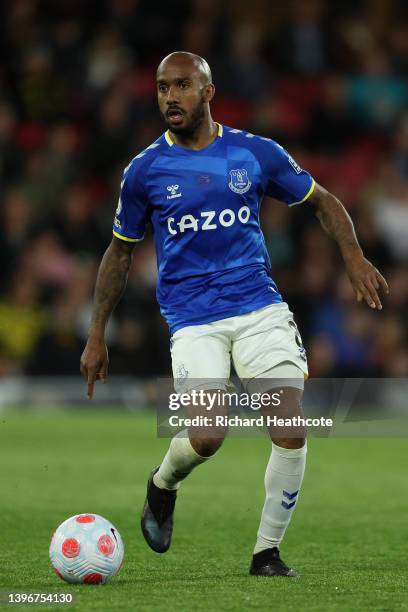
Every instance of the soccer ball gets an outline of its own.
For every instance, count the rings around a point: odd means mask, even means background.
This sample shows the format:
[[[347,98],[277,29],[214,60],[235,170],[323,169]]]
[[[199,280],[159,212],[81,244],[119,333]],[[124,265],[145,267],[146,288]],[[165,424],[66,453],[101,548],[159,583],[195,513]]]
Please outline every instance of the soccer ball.
[[[52,565],[56,573],[64,580],[70,583],[105,583],[111,580],[119,571],[123,562],[124,548],[120,534],[112,524],[104,518],[95,514],[80,514],[69,518],[58,527],[54,533],[51,542],[49,552]]]

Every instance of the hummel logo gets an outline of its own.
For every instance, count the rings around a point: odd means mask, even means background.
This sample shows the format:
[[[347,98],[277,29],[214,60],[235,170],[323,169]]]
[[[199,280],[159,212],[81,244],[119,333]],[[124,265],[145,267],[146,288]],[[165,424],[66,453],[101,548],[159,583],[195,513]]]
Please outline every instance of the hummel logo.
[[[179,189],[179,185],[170,185],[168,186],[167,187],[167,191],[171,193],[171,195],[167,195],[167,199],[172,199],[176,198],[181,197],[182,193],[177,193],[178,189]]]

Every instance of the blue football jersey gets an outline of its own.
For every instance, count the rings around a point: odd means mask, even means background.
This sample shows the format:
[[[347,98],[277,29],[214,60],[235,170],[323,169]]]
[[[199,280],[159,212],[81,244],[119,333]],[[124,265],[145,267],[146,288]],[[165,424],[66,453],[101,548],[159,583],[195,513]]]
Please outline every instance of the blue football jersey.
[[[143,238],[147,224],[151,223],[156,247],[158,272],[157,297],[162,314],[167,321],[172,333],[185,326],[202,324],[246,313],[283,300],[270,274],[271,265],[259,221],[260,204],[264,194],[277,198],[290,206],[305,201],[313,191],[315,183],[310,174],[300,168],[287,151],[271,139],[256,136],[247,132],[219,125],[217,138],[208,146],[198,151],[175,145],[168,131],[133,159],[124,171],[119,201],[114,221],[113,232],[115,236],[126,241],[135,242]]]

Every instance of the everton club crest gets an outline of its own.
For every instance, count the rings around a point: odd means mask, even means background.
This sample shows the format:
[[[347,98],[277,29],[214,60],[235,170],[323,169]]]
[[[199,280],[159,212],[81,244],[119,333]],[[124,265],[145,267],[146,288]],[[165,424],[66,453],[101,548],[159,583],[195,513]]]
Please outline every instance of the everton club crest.
[[[247,192],[250,188],[252,183],[249,179],[246,169],[238,169],[234,170],[230,170],[230,175],[229,188],[234,192],[239,194],[243,194]]]

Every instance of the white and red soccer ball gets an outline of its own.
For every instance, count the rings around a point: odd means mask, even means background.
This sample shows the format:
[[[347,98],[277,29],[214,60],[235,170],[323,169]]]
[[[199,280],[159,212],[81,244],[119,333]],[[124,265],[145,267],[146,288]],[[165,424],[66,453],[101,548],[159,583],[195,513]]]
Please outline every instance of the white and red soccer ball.
[[[60,525],[54,533],[51,542],[49,552],[52,565],[56,573],[64,580],[70,583],[90,583],[97,584],[109,582],[119,571],[123,562],[124,552],[124,546],[120,535],[116,528],[107,520],[97,514],[80,514],[69,518]]]

